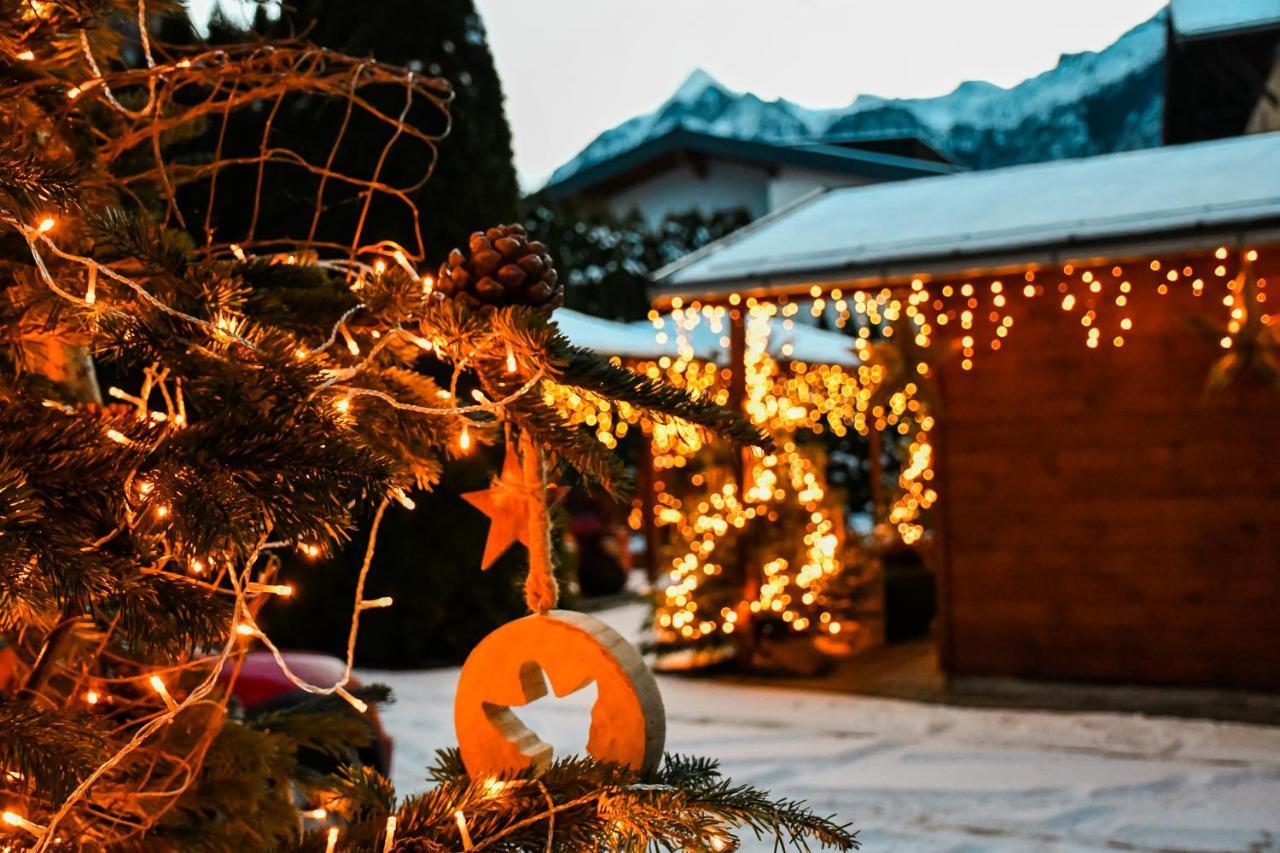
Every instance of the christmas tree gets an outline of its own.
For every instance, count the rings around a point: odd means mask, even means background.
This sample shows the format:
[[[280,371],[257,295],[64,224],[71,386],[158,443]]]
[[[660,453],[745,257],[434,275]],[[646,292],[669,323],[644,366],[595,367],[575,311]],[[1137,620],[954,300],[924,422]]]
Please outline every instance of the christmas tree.
[[[526,594],[537,619],[555,619],[545,496],[561,464],[615,492],[626,484],[617,458],[546,402],[551,389],[574,389],[751,442],[764,441],[746,422],[720,408],[594,357],[559,335],[552,313],[563,292],[546,249],[517,226],[478,232],[437,271],[426,269],[417,233],[403,245],[370,233],[371,211],[397,203],[418,221],[409,190],[424,178],[384,172],[393,150],[415,149],[429,175],[453,93],[445,80],[296,42],[178,49],[150,38],[152,19],[174,7],[131,0],[0,1],[0,52],[6,73],[0,107],[0,258],[6,338],[0,392],[0,791],[7,847],[37,849],[399,849],[728,849],[739,825],[789,841],[852,847],[852,835],[799,805],[728,783],[710,762],[673,757],[634,765],[585,757],[486,774],[446,753],[427,794],[398,803],[385,779],[354,765],[355,750],[371,737],[364,712],[386,692],[350,690],[355,641],[362,622],[393,602],[363,595],[377,563],[378,531],[390,506],[413,509],[413,491],[433,488],[448,461],[500,440],[520,459],[493,486],[494,495],[518,503],[531,564]],[[293,673],[261,626],[262,610],[286,605],[299,578],[283,572],[280,553],[324,554],[363,526],[368,537],[352,603],[344,676],[315,685]],[[310,701],[251,719],[228,697],[246,649],[265,646]],[[333,107],[330,134],[303,152],[273,144],[272,127],[284,109]],[[256,174],[240,231],[216,218],[220,177]],[[234,119],[257,122],[262,142],[255,150],[201,150],[196,143]],[[384,125],[383,143],[355,158],[343,154],[343,114]],[[264,203],[303,205],[307,229],[288,236],[269,220]],[[303,833],[302,811],[322,803],[338,824]],[[325,754],[346,769],[324,776],[298,760],[303,750]],[[441,116],[436,126],[405,121],[419,107]],[[343,201],[331,220],[330,190]]]

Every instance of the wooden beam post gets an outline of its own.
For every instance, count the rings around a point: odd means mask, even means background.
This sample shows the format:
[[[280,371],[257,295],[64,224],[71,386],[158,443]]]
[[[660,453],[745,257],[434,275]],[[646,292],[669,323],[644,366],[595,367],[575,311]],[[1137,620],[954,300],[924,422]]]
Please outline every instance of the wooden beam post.
[[[737,639],[737,662],[740,668],[750,668],[758,641],[749,604],[758,598],[761,584],[760,570],[751,557],[749,526],[738,536],[736,557],[741,568],[743,580],[735,632]],[[731,409],[746,413],[746,351],[745,330],[746,314],[745,307],[735,306],[729,313],[730,366],[729,395],[728,405]],[[735,479],[740,499],[746,499],[752,449],[744,447],[735,455]]]
[[[656,520],[656,474],[651,437],[642,435],[637,470],[641,515],[641,530],[644,542],[647,575],[651,585],[656,584],[661,573],[658,566],[659,552],[659,541]]]

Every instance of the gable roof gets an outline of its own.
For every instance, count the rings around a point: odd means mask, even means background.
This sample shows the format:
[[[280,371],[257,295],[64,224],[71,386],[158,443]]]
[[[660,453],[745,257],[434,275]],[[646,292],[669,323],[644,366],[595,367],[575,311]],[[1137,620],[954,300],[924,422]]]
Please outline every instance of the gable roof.
[[[708,294],[791,284],[877,279],[1093,257],[1110,251],[1112,256],[1160,241],[1211,246],[1257,239],[1261,233],[1280,239],[1280,133],[1276,133],[877,185],[825,191],[768,220],[750,225],[655,273],[655,295]]]
[[[1280,0],[1171,0],[1170,6],[1172,30],[1181,38],[1209,37],[1229,33],[1252,31],[1280,26]]]
[[[641,143],[615,156],[600,161],[574,172],[562,180],[548,184],[543,188],[553,197],[559,198],[612,185],[624,185],[640,179],[682,153],[690,153],[751,163],[797,166],[839,175],[891,180],[957,172],[961,168],[953,164],[899,156],[830,144],[814,143],[786,145],[725,137],[678,127],[662,135]]]

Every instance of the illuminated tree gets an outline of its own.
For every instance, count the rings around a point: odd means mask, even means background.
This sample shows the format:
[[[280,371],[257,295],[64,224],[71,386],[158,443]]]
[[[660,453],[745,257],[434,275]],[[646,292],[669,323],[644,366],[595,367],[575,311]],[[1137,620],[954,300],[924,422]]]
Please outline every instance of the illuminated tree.
[[[393,602],[364,596],[384,515],[414,506],[413,490],[433,488],[448,460],[501,437],[517,438],[614,491],[622,486],[617,459],[543,400],[546,387],[569,388],[683,419],[747,442],[762,440],[741,418],[578,350],[559,334],[550,312],[561,296],[544,251],[517,228],[477,234],[437,278],[423,270],[419,240],[407,247],[366,236],[366,213],[377,199],[417,217],[407,189],[428,175],[439,138],[382,107],[391,96],[446,114],[451,92],[444,80],[295,43],[176,50],[150,40],[148,6],[134,0],[42,2],[0,0],[0,53],[7,72],[0,104],[0,223],[5,342],[0,388],[0,665],[0,789],[6,846],[226,850],[325,845],[328,832],[301,833],[299,806],[323,794],[355,850],[399,819],[401,849],[457,849],[456,808],[474,808],[473,835],[518,850],[551,796],[557,796],[553,849],[577,851],[607,836],[638,844],[719,849],[735,824],[849,848],[852,836],[797,805],[726,784],[708,763],[674,759],[646,778],[590,762],[563,762],[544,780],[468,780],[455,765],[441,765],[433,792],[395,804],[386,781],[364,767],[322,777],[297,760],[304,748],[347,764],[370,735],[364,712],[386,692],[348,690],[358,627]],[[310,684],[290,670],[258,622],[261,609],[286,604],[297,578],[283,575],[279,553],[325,554],[363,524],[369,540],[358,574],[343,676],[331,684]],[[345,171],[333,167],[343,140],[339,122],[325,146],[304,152],[266,143],[250,155],[183,148],[230,115],[255,115],[268,141],[279,105],[295,98],[314,105],[329,99],[390,129],[384,146]],[[279,187],[257,187],[243,232],[215,226],[219,177],[238,169],[279,180],[293,170],[311,192],[277,193],[307,207],[312,227],[328,213],[327,190],[354,187],[357,211],[341,240],[315,226],[294,237],[260,231],[260,199]],[[256,644],[276,652],[285,673],[312,700],[249,720],[227,697],[243,653]],[[417,150],[422,176],[388,176],[381,155],[401,144]],[[494,267],[502,288],[460,283]],[[504,268],[529,266],[529,285]]]

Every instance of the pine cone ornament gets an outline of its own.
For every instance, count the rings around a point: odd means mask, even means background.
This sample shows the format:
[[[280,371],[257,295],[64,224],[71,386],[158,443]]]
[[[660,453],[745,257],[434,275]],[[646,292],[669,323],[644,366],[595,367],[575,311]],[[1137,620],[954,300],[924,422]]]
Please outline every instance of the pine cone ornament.
[[[467,255],[457,249],[452,250],[437,276],[436,287],[441,294],[471,308],[496,307],[514,305],[545,306],[552,310],[563,303],[564,290],[545,244],[530,240],[523,226],[515,224],[494,227],[471,235]]]

